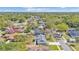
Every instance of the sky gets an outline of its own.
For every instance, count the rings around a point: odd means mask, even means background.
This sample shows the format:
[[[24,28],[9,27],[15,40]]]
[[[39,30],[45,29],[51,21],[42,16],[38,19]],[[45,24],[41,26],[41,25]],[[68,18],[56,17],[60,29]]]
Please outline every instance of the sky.
[[[79,7],[0,7],[0,12],[79,12]]]

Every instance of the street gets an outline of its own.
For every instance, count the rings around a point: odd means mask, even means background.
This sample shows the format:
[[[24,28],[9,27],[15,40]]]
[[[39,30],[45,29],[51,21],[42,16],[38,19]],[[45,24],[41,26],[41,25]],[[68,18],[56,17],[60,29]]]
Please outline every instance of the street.
[[[58,43],[60,43],[62,48],[63,48],[64,51],[72,51],[72,49],[65,43],[63,39],[62,39],[58,41],[60,42]]]

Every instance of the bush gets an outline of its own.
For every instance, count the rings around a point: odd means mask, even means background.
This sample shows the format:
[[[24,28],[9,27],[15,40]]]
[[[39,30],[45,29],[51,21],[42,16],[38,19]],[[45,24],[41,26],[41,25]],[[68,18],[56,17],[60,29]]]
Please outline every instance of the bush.
[[[69,45],[75,47],[75,45],[73,44],[71,44]]]

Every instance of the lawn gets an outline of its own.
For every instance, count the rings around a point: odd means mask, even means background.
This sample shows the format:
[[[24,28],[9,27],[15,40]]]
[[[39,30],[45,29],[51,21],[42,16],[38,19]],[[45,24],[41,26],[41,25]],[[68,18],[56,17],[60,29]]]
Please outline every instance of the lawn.
[[[79,51],[79,43],[74,43],[69,45],[76,49],[76,51]]]
[[[55,42],[56,40],[53,36],[49,35],[46,35],[46,37],[47,41],[51,42]]]
[[[58,47],[62,50],[64,49],[60,46]]]
[[[7,44],[3,43],[0,47],[0,51],[23,51],[27,50],[26,45],[26,43],[24,42],[11,42]]]
[[[55,45],[49,45],[49,49],[52,50],[59,50],[57,46]]]
[[[70,38],[65,32],[63,36],[66,40],[69,40]]]

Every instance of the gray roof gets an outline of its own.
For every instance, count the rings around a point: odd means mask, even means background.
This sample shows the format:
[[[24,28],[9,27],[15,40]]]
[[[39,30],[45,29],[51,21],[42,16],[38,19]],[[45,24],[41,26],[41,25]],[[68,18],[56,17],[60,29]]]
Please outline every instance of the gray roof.
[[[38,20],[40,20],[40,16],[36,16],[34,17]]]
[[[44,34],[40,29],[35,29],[34,32],[35,35]]]
[[[39,34],[41,35],[36,36],[36,42],[39,44],[46,44],[46,40],[45,35]]]
[[[35,29],[35,40],[36,44],[40,44],[45,45],[46,44],[46,40],[44,32],[43,33],[40,29],[36,28],[38,29]]]

